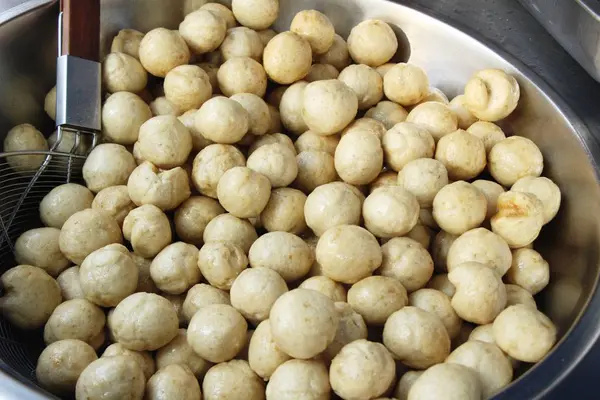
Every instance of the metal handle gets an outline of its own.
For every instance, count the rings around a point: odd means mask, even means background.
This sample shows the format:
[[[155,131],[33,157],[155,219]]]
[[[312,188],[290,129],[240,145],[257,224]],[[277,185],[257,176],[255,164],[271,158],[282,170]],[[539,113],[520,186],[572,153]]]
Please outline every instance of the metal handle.
[[[100,0],[60,0],[61,13],[59,21],[59,56],[64,55],[70,55],[93,61],[98,61],[99,57],[100,25]]]

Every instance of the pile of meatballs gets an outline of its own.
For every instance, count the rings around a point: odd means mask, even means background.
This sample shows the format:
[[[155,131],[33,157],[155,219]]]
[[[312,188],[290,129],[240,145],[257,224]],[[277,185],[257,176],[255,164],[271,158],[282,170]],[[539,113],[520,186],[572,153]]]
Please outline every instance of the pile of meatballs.
[[[42,329],[46,347],[37,360],[36,376],[39,384],[54,394],[84,399],[326,400],[335,396],[349,400],[488,399],[510,383],[519,364],[539,362],[558,339],[556,327],[536,306],[535,296],[549,283],[549,265],[533,247],[542,227],[555,217],[562,199],[558,186],[542,175],[544,158],[534,142],[518,135],[507,136],[497,123],[516,110],[520,93],[516,79],[496,68],[476,72],[452,101],[430,84],[426,72],[415,64],[390,62],[398,50],[398,40],[387,22],[367,19],[354,27],[346,40],[337,34],[329,18],[317,10],[297,12],[288,31],[277,33],[269,28],[279,16],[278,0],[233,0],[229,6],[203,1],[191,2],[177,31],[158,27],[146,33],[124,28],[115,36],[101,69],[106,96],[102,109],[103,142],[92,149],[83,166],[84,185],[67,183],[50,190],[38,207],[43,227],[24,232],[15,242],[16,265],[0,277],[4,290],[0,305],[4,317],[20,329]],[[8,132],[3,150],[48,150],[48,141],[34,126],[24,124]],[[44,156],[11,156],[8,161],[15,171],[39,167]],[[46,112],[54,117],[55,90],[46,97]],[[74,139],[66,135],[59,147],[70,148]]]

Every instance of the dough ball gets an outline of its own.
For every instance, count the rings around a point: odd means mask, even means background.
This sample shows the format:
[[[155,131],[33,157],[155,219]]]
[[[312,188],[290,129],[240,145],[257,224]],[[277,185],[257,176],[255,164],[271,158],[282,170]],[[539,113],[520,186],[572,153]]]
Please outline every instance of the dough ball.
[[[477,137],[463,130],[459,129],[452,133],[447,134],[440,138],[437,144],[435,156],[436,160],[440,161],[447,169],[449,178],[454,181],[459,180],[469,180],[474,178],[480,174],[485,168],[486,164],[486,153],[483,141]]]
[[[466,232],[458,237],[451,246],[447,254],[447,268],[450,272],[455,267],[466,262],[478,262],[486,265],[497,273],[501,278],[507,272],[511,265],[512,257],[509,246],[503,238],[496,234],[484,228],[477,228]]]
[[[210,368],[211,364],[196,354],[187,342],[187,329],[179,329],[176,337],[170,342],[158,350],[155,355],[156,359],[156,368],[161,369],[171,365],[182,365],[187,366],[196,377],[200,380],[204,377],[206,371]]]
[[[342,302],[335,302],[334,306],[339,316],[339,322],[334,340],[320,356],[329,362],[337,355],[344,346],[359,339],[367,339],[368,330],[363,317],[352,308],[348,303]]]
[[[417,66],[412,64],[402,63],[397,63],[385,73],[383,80],[383,90],[387,98],[403,106],[412,106],[420,103],[429,95],[429,80],[427,75],[424,70]]]
[[[232,243],[222,242],[210,242],[203,245],[198,256],[198,267],[203,276],[212,286],[225,290],[229,290],[237,277],[248,265],[248,259],[242,249],[238,246]]]
[[[383,123],[373,118],[363,117],[364,118],[357,119],[352,122],[341,132],[341,137],[352,131],[356,130],[363,131],[367,131],[372,134],[376,136],[381,140],[387,131],[387,130]]]
[[[128,249],[120,244],[110,244],[92,252],[86,257],[80,267],[79,274],[81,287],[86,299],[97,305],[105,307],[113,307],[126,297],[133,293],[136,289],[138,282],[138,268],[131,258]]]
[[[272,269],[278,273],[287,281],[293,281],[302,277],[307,274],[313,262],[313,256],[308,246],[302,239],[295,235],[287,232],[270,232],[259,237],[253,244],[249,252],[249,262],[252,267],[264,267]]]
[[[165,214],[156,206],[149,204],[138,207],[131,211],[124,220],[123,227],[123,235],[131,244],[135,252],[142,257],[147,258],[152,258],[158,254],[164,247],[171,243],[172,234],[169,220]]]
[[[173,103],[167,100],[165,96],[161,96],[154,99],[149,105],[153,116],[169,115],[174,116],[179,116],[183,114],[183,110],[181,110]]]
[[[270,268],[258,267],[244,270],[240,273],[231,286],[231,303],[244,317],[253,322],[258,322],[263,321],[268,318],[272,306],[277,299],[284,293],[288,291],[287,285],[282,277],[276,272]]]
[[[490,219],[492,217],[496,214],[498,197],[505,192],[504,188],[500,185],[495,182],[487,180],[477,180],[472,182],[473,186],[474,186],[481,190],[485,196],[487,201],[487,208],[486,219]]]
[[[15,151],[48,151],[49,147],[43,134],[30,124],[22,124],[14,127],[7,133],[4,140],[3,151],[7,153]],[[45,159],[46,155],[25,155],[21,156],[12,156],[7,158],[6,161],[12,169],[18,172],[33,171],[41,166]]]
[[[4,272],[0,278],[0,282],[4,290],[3,295],[0,299],[0,310],[7,321],[21,329],[30,330],[40,328],[47,322],[53,311],[61,302],[61,290],[57,282],[47,273],[43,269],[28,265],[19,265]]]
[[[264,46],[266,46],[269,41],[278,34],[272,29],[265,29],[257,31],[263,45]]]
[[[250,93],[238,93],[231,96],[231,99],[237,101],[247,112],[249,116],[249,126],[248,133],[256,136],[264,135],[269,129],[271,120],[269,108],[262,98],[256,94]],[[237,58],[232,60],[238,60]],[[247,92],[251,92],[249,89]]]
[[[372,325],[383,325],[389,316],[409,303],[406,290],[397,279],[384,276],[370,276],[352,285],[348,292],[348,302],[354,310],[362,316],[367,324]],[[385,296],[381,295],[385,292]]]
[[[382,78],[384,78],[386,73],[396,65],[398,63],[385,63],[375,68]]]
[[[331,389],[328,372],[326,367],[322,362],[314,360],[297,360],[293,359],[286,362],[279,366],[272,375],[267,385],[266,392],[266,399],[270,400],[303,398],[307,399],[322,400],[330,399]]]
[[[248,157],[247,164],[248,168],[267,177],[270,183],[273,188],[285,187],[292,183],[296,179],[298,172],[298,166],[296,162],[296,153],[287,146],[282,144],[263,145],[257,149]]]
[[[203,235],[207,224],[218,215],[225,213],[225,211],[217,201],[211,198],[200,196],[192,196],[181,204],[176,210],[174,218],[175,227],[177,234],[183,241],[199,246],[203,245]]]
[[[140,97],[133,93],[125,92],[118,92],[110,95],[105,102],[102,108],[102,129],[104,136],[114,143],[125,145],[133,144],[137,141],[139,129],[142,124],[152,117],[152,112],[150,108]]]
[[[196,246],[182,242],[177,242],[167,246],[159,252],[153,260],[150,267],[150,272],[152,279],[160,290],[169,294],[180,294],[185,292],[191,287],[200,281],[202,276],[198,264],[199,260],[198,249]]]
[[[203,395],[205,399],[210,400],[225,398],[233,399],[238,398],[245,398],[249,400],[264,400],[265,396],[265,384],[254,372],[246,360],[233,360],[218,364],[209,369],[204,379],[202,386]]]
[[[537,309],[537,305],[531,293],[519,286],[514,284],[506,284],[505,286],[507,294],[507,307],[518,304],[523,304],[531,307]]]
[[[212,304],[199,309],[194,315],[191,320],[188,327],[188,343],[198,355],[207,360],[216,363],[227,361],[233,359],[244,346],[246,342],[247,323],[243,317],[239,312],[229,305],[221,304]]]
[[[357,65],[351,65],[342,70],[339,75],[338,79],[344,83],[354,91],[358,99],[358,109],[364,110],[374,106],[383,98],[383,81],[380,75],[372,68],[366,65],[359,64]]]
[[[450,352],[450,339],[447,331],[441,320],[435,315],[414,306],[407,306],[392,314],[385,323],[383,334],[383,342],[385,346],[394,356],[399,361],[411,368],[426,369],[433,365],[442,363]]]
[[[361,220],[361,211],[363,203],[365,199],[362,193],[353,186],[343,182],[331,182],[318,187],[306,198],[306,202],[304,206],[304,215],[306,219],[306,223],[318,237],[330,228],[341,225],[359,225]]]
[[[344,128],[353,120],[356,115],[358,107],[357,97],[353,90],[342,82],[335,79],[318,81],[308,84],[304,90],[303,97],[302,117],[309,128],[314,132],[321,135],[329,135],[334,134],[340,131]]]
[[[245,166],[246,160],[243,154],[235,147],[230,145],[216,144],[211,144],[197,154],[193,162],[192,181],[196,189],[202,194],[213,198],[217,198],[217,185],[223,174],[228,170],[234,167]]]
[[[454,296],[456,289],[454,285],[450,282],[448,278],[448,274],[437,274],[439,275],[434,275],[428,283],[426,288],[434,289],[443,293],[450,298]]]
[[[280,296],[272,306],[269,317],[271,329],[275,342],[280,349],[294,358],[307,359],[314,357],[326,349],[333,341],[339,320],[339,316],[334,307],[334,302],[326,296],[313,290],[305,289],[295,289]]]
[[[459,236],[446,232],[442,230],[436,234],[432,244],[431,251],[432,259],[433,259],[436,270],[443,272],[447,272],[447,257],[449,250],[453,243]]]
[[[398,185],[415,196],[418,202],[421,207],[431,207],[435,197],[440,190],[449,183],[447,170],[443,163],[437,160],[426,158],[420,158],[409,162],[402,168],[398,175]]]
[[[457,118],[458,124],[459,129],[464,129],[466,130],[478,120],[469,110],[466,103],[466,99],[465,95],[461,94],[452,99],[449,103],[449,107],[455,114]]]
[[[339,175],[345,182],[356,185],[362,185],[367,184],[374,180],[382,170],[384,154],[380,140],[375,136],[366,131],[357,131],[349,133],[343,136],[335,152],[335,169]]]
[[[56,307],[45,325],[43,334],[45,343],[49,344],[66,339],[75,339],[83,341],[95,348],[100,347],[104,339],[104,328],[106,320],[103,310],[89,301],[84,299],[73,299],[64,302]]]
[[[334,34],[333,41],[330,47],[325,53],[317,55],[315,58],[318,63],[325,64],[329,64],[335,67],[339,71],[343,70],[346,66],[347,67],[351,62],[347,44],[345,40],[338,34]]]
[[[436,365],[424,372],[414,383],[408,393],[407,400],[431,400],[443,398],[449,400],[475,400],[483,398],[482,386],[475,371],[470,368],[458,364],[445,363]]]
[[[145,388],[145,379],[142,368],[138,362],[133,358],[125,355],[119,355],[110,357],[102,357],[90,363],[81,373],[76,383],[75,398],[80,399],[109,398],[114,399],[121,399],[125,398],[138,399],[143,397]]]
[[[534,194],[511,191],[509,191],[499,195],[497,203],[497,213],[491,219],[491,225],[493,232],[502,237],[508,244],[512,248],[518,248],[527,246],[537,238],[544,223],[544,208],[542,203]]]
[[[369,184],[369,193],[371,193],[377,189],[381,187],[388,186],[397,186],[398,174],[394,171],[384,171],[373,181]]]
[[[139,50],[140,44],[144,36],[143,33],[133,29],[121,29],[118,33],[113,39],[111,44],[110,53],[124,53],[133,57],[139,60]]]
[[[207,284],[195,284],[187,293],[182,307],[182,311],[185,321],[189,323],[196,312],[206,306],[214,304],[223,304],[230,305],[230,298],[228,293]]]
[[[365,112],[365,117],[374,119],[382,123],[388,130],[398,123],[405,121],[409,113],[400,105],[390,101],[381,101],[376,105]]]
[[[323,80],[337,79],[339,75],[339,71],[331,64],[317,64],[312,65],[310,70],[308,74],[305,78],[306,81],[311,82]]]
[[[240,219],[230,214],[221,214],[211,220],[206,226],[203,237],[204,242],[217,241],[231,242],[237,245],[244,250],[247,254],[251,246],[257,238],[257,234],[251,223],[246,220]]]
[[[142,368],[146,381],[155,373],[156,369],[156,365],[151,353],[144,351],[138,351],[130,350],[118,343],[113,343],[104,350],[102,357],[109,357],[121,355],[131,357],[135,359],[139,363]]]
[[[122,91],[133,92],[138,92],[144,89],[147,84],[147,73],[141,63],[136,58],[124,53],[109,53],[102,63],[102,84],[109,93],[113,93]]]
[[[400,122],[392,127],[383,135],[382,142],[384,152],[385,164],[395,171],[400,171],[410,162],[422,158],[432,158],[434,154],[435,144],[432,136],[424,127],[407,122]]]
[[[489,162],[488,169],[496,181],[505,186],[512,186],[520,179],[524,177],[539,177],[543,169],[543,157],[538,147],[530,140],[526,138],[518,136],[512,136],[497,143],[490,151],[488,157]]]
[[[335,32],[334,27],[329,18],[322,13],[316,10],[304,10],[297,13],[291,21],[290,30],[299,35],[308,41],[313,53],[317,55],[326,53],[333,44]]]
[[[455,266],[449,273],[447,277],[456,288],[456,292],[452,299],[452,306],[458,315],[464,320],[481,325],[492,322],[501,311],[505,308],[507,299],[505,286],[499,275],[485,264],[477,262],[466,262]]]
[[[466,131],[471,134],[481,139],[484,145],[487,154],[492,149],[494,145],[501,141],[505,139],[506,137],[502,129],[497,125],[493,123],[484,121],[477,121],[470,125]]]
[[[255,30],[244,27],[235,27],[227,30],[225,38],[220,48],[220,52],[224,61],[237,57],[248,57],[260,62],[262,59],[264,46],[259,35]]]
[[[458,121],[456,116],[448,106],[442,103],[429,101],[415,106],[410,112],[406,118],[406,122],[411,122],[420,125],[428,130],[436,142],[446,135],[456,131],[458,127]]]
[[[46,228],[38,228],[29,230],[20,235],[14,244],[14,251],[15,261],[19,264],[23,264],[35,266],[41,268],[54,277],[58,276],[60,273],[70,265],[70,261],[61,253],[59,243],[60,229],[48,227]]]
[[[419,212],[419,220],[418,224],[420,224],[435,231],[439,231],[439,227],[435,221],[433,217],[432,210],[431,208],[421,208]]]
[[[340,225],[327,229],[319,239],[316,250],[316,259],[322,267],[324,275],[334,280],[342,283],[353,284],[371,275],[382,263],[382,252],[376,239],[371,233],[362,227],[351,225]],[[338,261],[344,259],[344,264]]]
[[[180,65],[188,64],[190,57],[190,52],[182,33],[177,31],[160,27],[152,30],[147,33],[141,41],[139,48],[139,55],[140,61],[144,68],[153,75],[159,77],[164,78],[170,70]]]
[[[493,327],[494,338],[498,346],[506,353],[510,356],[518,360],[533,363],[540,361],[550,350],[556,342],[557,338],[557,329],[547,316],[534,308],[521,304],[508,307],[500,313],[494,322]]]
[[[49,117],[54,121],[56,118],[56,86],[55,86],[46,94],[44,102],[44,110]]]
[[[121,227],[127,214],[136,207],[130,198],[128,193],[127,186],[123,185],[119,185],[106,188],[102,190],[95,196],[91,206],[92,209],[100,210],[107,214],[117,221],[117,222]]]
[[[138,142],[140,155],[144,160],[149,161],[160,168],[167,169],[183,165],[186,161],[192,149],[192,138],[187,128],[175,116],[165,115],[151,118],[140,127]]]
[[[318,187],[334,181],[338,179],[338,176],[335,167],[334,157],[328,153],[320,151],[304,151],[297,155],[296,159],[298,166],[298,174],[295,183],[296,187],[306,193],[310,193]]]
[[[314,276],[307,279],[300,284],[298,288],[314,290],[319,292],[325,295],[335,302],[345,302],[347,298],[346,290],[343,285],[332,280],[332,279],[325,276]]]
[[[282,364],[291,358],[277,346],[273,338],[270,325],[270,321],[268,319],[261,322],[257,327],[250,341],[248,352],[248,360],[250,368],[259,376],[265,380],[269,380],[276,369]]]
[[[498,69],[487,69],[476,72],[467,83],[464,90],[465,96],[465,102],[470,112],[476,117],[482,120],[493,122],[504,118],[511,114],[517,106],[520,96],[520,90],[519,85],[515,78],[503,71]]]
[[[410,390],[419,377],[425,372],[423,371],[417,371],[409,370],[404,373],[399,380],[397,385],[393,393],[395,398],[399,400],[407,400]]]
[[[185,111],[198,108],[211,97],[212,89],[208,76],[202,68],[194,65],[182,65],[172,69],[167,74],[164,81],[164,85],[165,97],[180,110]]]
[[[544,218],[544,224],[545,224],[552,220],[556,215],[560,207],[561,201],[561,193],[559,187],[550,179],[543,177],[535,177],[528,176],[521,178],[513,184],[511,191],[521,192],[533,194],[542,202]]]
[[[274,81],[280,84],[290,84],[303,78],[309,73],[312,63],[312,52],[310,43],[303,37],[293,32],[288,31],[280,33],[270,40],[264,49],[263,58],[263,64],[267,74]]]
[[[383,257],[381,268],[377,271],[379,274],[399,280],[409,293],[421,288],[425,286],[433,274],[433,260],[425,248],[413,239],[403,237],[399,238],[393,238],[380,247]]]
[[[305,231],[307,226],[305,219],[305,204],[307,200],[307,196],[299,190],[290,188],[279,188],[273,190],[266,206],[260,216],[261,223],[268,232],[280,231],[287,232],[298,235]]]
[[[455,235],[460,235],[465,232],[481,225],[485,218],[487,211],[487,203],[485,195],[476,187],[464,181],[458,181],[443,187],[434,198],[433,205],[433,215],[435,220],[442,230]]]
[[[79,266],[73,266],[63,271],[56,279],[56,280],[60,287],[63,300],[69,300],[79,298],[83,299],[85,297],[81,288],[79,276]]]
[[[279,2],[276,0],[233,0],[231,3],[234,16],[241,24],[247,27],[258,30],[267,28],[273,24],[277,18],[279,13]]]
[[[38,359],[35,372],[37,381],[45,388],[55,394],[61,394],[66,395],[74,392],[76,383],[83,370],[92,362],[98,358],[94,349],[89,345],[83,341],[72,339],[66,339],[51,344],[43,350]]]
[[[440,102],[440,103],[448,105],[449,101],[447,97],[444,93],[443,91],[438,88],[434,87],[429,87],[428,89],[428,93],[423,99],[421,102],[434,101]]]
[[[179,24],[179,33],[189,48],[196,54],[204,54],[216,50],[221,44],[226,36],[227,26],[226,20],[216,13],[210,11],[205,9],[200,9],[185,16],[185,19]]]
[[[159,170],[156,166],[151,163],[146,161],[139,165],[131,174],[127,183],[128,193],[132,201],[137,205],[152,204],[163,210],[171,210],[176,208],[184,201],[190,197],[190,187],[188,175],[185,170],[180,167],[167,170]]]
[[[420,223],[417,223],[412,230],[408,232],[405,236],[414,240],[421,244],[425,249],[429,248],[431,241],[431,236],[433,235],[433,231],[429,228],[425,226]]]
[[[330,369],[330,380],[332,388],[339,396],[346,399],[373,398],[383,395],[392,384],[395,378],[396,366],[391,354],[381,343],[371,342],[364,339],[359,339],[343,347],[333,360]]]
[[[282,123],[285,128],[298,136],[309,129],[303,117],[303,110],[304,94],[305,90],[309,83],[305,81],[300,81],[289,86],[284,92],[279,105],[279,109]]]
[[[360,22],[358,25],[353,27],[348,38],[348,49],[351,56],[354,61],[359,64],[365,64],[372,67],[377,67],[389,61],[395,54],[398,48],[398,42],[395,33],[389,25],[381,20],[371,19]]]
[[[549,264],[538,252],[532,249],[525,248],[515,249],[512,255],[512,264],[508,270],[506,276],[506,282],[518,285],[526,290],[534,296],[548,285],[550,278]]]
[[[195,123],[196,129],[206,138],[216,143],[230,144],[238,142],[248,132],[249,124],[249,117],[248,113],[240,103],[222,96],[218,96],[211,99],[204,103],[200,109],[196,112]]]
[[[217,65],[206,62],[200,63],[195,64],[203,70],[207,75],[209,79],[211,85],[213,95],[214,94],[220,93],[220,90],[218,82],[218,74],[219,66]],[[218,3],[209,3],[207,4],[218,6]]]
[[[400,236],[407,234],[415,226],[418,221],[419,215],[419,203],[415,195],[400,186],[384,186],[373,191],[365,200],[362,209],[365,227],[376,236],[386,238]]]
[[[88,156],[83,166],[83,177],[88,188],[94,192],[98,192],[103,189],[108,187],[126,184],[128,177],[135,168],[136,164],[132,154],[128,152],[124,146],[110,143],[97,145]]]
[[[411,306],[416,307],[437,316],[441,320],[445,327],[451,340],[455,338],[459,335],[462,325],[462,321],[452,307],[451,302],[451,298],[443,292],[428,288],[420,289],[410,294],[408,298],[408,303]]]
[[[198,381],[191,371],[187,366],[174,364],[176,365],[169,365],[160,369],[148,380],[146,388],[145,397],[149,400],[161,400],[177,398],[178,399],[198,399],[201,395],[200,387]]]
[[[224,173],[218,183],[217,192],[219,201],[226,210],[235,216],[242,218],[257,217],[264,209],[269,199],[271,191],[271,184],[266,176],[247,167],[233,167]]]
[[[227,96],[231,96],[235,94],[248,93],[254,94],[262,98],[266,93],[267,79],[265,71],[261,64],[249,57],[234,57],[229,59],[222,64],[218,71],[218,79],[220,90]]]

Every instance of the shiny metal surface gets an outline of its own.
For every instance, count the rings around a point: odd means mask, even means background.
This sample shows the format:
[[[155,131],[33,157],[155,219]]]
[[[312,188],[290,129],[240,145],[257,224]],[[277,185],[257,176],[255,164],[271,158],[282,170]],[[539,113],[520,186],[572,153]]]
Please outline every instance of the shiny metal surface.
[[[600,308],[600,296],[595,295],[600,262],[600,193],[597,174],[600,151],[598,143],[586,125],[596,131],[598,122],[589,110],[597,107],[585,103],[594,98],[570,92],[570,82],[587,82],[568,75],[560,66],[552,73],[544,66],[532,64],[549,81],[564,89],[559,97],[550,87],[511,56],[483,43],[436,19],[409,8],[384,0],[281,0],[282,14],[275,27],[286,30],[294,13],[301,9],[315,8],[325,12],[331,18],[339,34],[346,36],[353,25],[365,18],[381,18],[394,25],[404,47],[400,57],[426,68],[433,84],[452,96],[460,92],[468,77],[477,69],[494,67],[506,69],[516,76],[521,86],[523,95],[518,111],[506,121],[503,126],[507,131],[532,138],[540,147],[546,159],[545,174],[556,181],[564,192],[564,207],[536,246],[550,262],[552,271],[551,285],[540,297],[541,307],[559,326],[564,339],[546,359],[497,396],[501,398],[541,398],[565,377],[595,342],[600,332],[596,309]],[[53,85],[55,42],[50,30],[30,29],[32,23],[51,27],[57,15],[57,7],[47,4],[33,12],[0,26],[0,104],[9,106],[0,107],[0,140],[11,125],[28,121],[48,126],[41,105],[46,91]],[[144,30],[160,25],[176,28],[182,16],[181,1],[143,0],[102,0],[102,48],[107,49],[113,36],[119,29],[127,27]],[[505,26],[509,17],[483,14],[497,7],[506,7],[507,2],[481,1],[481,16],[473,16],[473,2],[462,0],[407,1],[407,3],[434,15],[455,16],[468,7],[471,17],[457,23],[469,24],[472,29],[486,31],[485,21],[499,19]],[[534,56],[541,46],[536,40],[524,47],[516,46],[526,38],[515,33],[504,38],[511,45],[504,47]],[[34,363],[38,344],[32,343],[17,357],[30,357],[28,364]],[[31,81],[26,91],[14,91],[14,81]],[[585,125],[560,97],[564,96],[584,119]],[[33,391],[23,388],[19,398],[36,398]],[[16,104],[23,93],[32,99],[26,106]],[[15,331],[5,333],[0,326],[0,336],[14,340]],[[13,361],[0,352],[1,358],[14,369]],[[37,42],[28,50],[23,45],[28,40]],[[40,66],[31,66],[27,58],[35,58]],[[32,376],[18,376],[24,383]],[[8,64],[6,54],[16,61]],[[5,384],[0,384],[0,399]],[[587,85],[587,89],[594,93],[594,87]],[[521,10],[518,18],[526,18]],[[47,48],[48,54],[40,55]]]

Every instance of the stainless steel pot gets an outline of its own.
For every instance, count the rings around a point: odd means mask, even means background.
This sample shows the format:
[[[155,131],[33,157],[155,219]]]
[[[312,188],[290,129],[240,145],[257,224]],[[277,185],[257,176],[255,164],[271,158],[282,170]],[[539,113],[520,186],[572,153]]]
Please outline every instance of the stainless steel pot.
[[[500,399],[540,398],[566,377],[600,335],[600,319],[596,318],[595,310],[600,306],[600,297],[596,293],[600,263],[600,189],[598,185],[598,162],[600,158],[600,147],[587,128],[544,82],[511,57],[427,15],[388,0],[280,0],[282,13],[275,27],[278,31],[287,29],[294,14],[301,9],[316,8],[328,15],[341,35],[346,36],[353,25],[366,18],[379,18],[390,22],[395,28],[402,45],[397,60],[408,60],[425,68],[433,84],[451,96],[460,93],[465,82],[475,70],[492,67],[505,69],[516,76],[522,88],[522,97],[518,110],[502,124],[505,131],[529,137],[540,146],[546,161],[545,173],[562,188],[564,203],[558,216],[546,229],[535,245],[550,263],[553,276],[549,287],[539,295],[538,303],[559,327],[562,339],[552,352],[540,363],[527,371],[496,397]],[[9,13],[0,14],[0,140],[13,125],[26,122],[33,123],[49,135],[53,128],[50,120],[44,115],[42,107],[44,95],[54,85],[57,5],[55,0],[34,0]],[[42,398],[49,395],[34,384],[34,370],[37,357],[43,346],[39,332],[31,334],[19,332],[0,319],[0,398]],[[182,0],[102,0],[102,48],[106,51],[113,36],[119,29],[129,27],[145,31],[157,26],[176,28],[182,17]],[[0,271],[14,265],[10,254],[2,253],[0,257]]]

